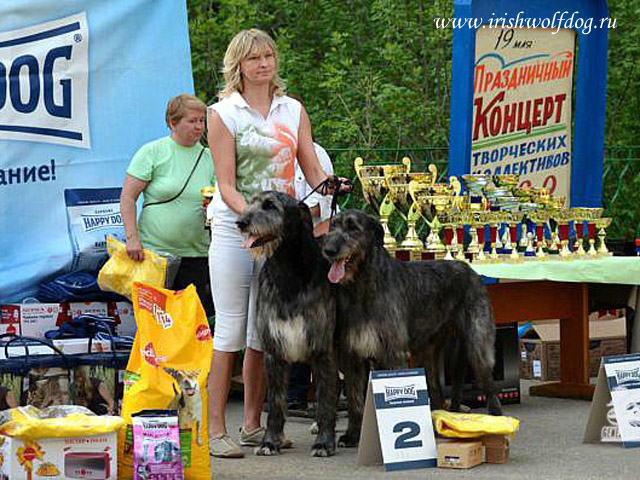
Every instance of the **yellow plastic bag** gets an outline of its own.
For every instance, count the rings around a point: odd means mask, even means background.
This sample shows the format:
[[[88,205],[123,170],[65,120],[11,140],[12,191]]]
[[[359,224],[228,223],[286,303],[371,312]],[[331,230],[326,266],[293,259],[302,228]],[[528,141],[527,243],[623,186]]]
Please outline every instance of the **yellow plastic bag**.
[[[41,410],[32,406],[14,408],[2,412],[0,434],[27,439],[32,439],[94,436],[114,432],[125,426],[122,418],[115,416],[97,416],[84,407],[74,406],[52,406]]]
[[[442,436],[454,438],[471,438],[480,437],[489,434],[509,434],[513,435],[519,428],[519,420],[515,418],[506,416],[494,416],[482,414],[462,413],[456,413],[443,410],[434,410],[432,416],[436,430]]]
[[[113,291],[131,299],[131,290],[133,281],[144,282],[154,286],[161,287],[167,286],[167,277],[171,278],[171,271],[180,260],[176,257],[165,256],[144,248],[144,259],[141,263],[132,259],[127,255],[126,245],[112,237],[107,236],[107,251],[110,257],[99,272],[97,281],[100,288],[105,291]]]
[[[133,301],[137,330],[124,381],[125,386],[121,414],[128,426],[119,432],[119,479],[132,479],[133,451],[131,415],[145,409],[178,409],[181,445],[185,479],[211,479],[208,437],[207,399],[206,386],[213,350],[213,343],[205,312],[201,304],[194,285],[190,285],[184,290],[177,292],[135,282],[133,286]]]

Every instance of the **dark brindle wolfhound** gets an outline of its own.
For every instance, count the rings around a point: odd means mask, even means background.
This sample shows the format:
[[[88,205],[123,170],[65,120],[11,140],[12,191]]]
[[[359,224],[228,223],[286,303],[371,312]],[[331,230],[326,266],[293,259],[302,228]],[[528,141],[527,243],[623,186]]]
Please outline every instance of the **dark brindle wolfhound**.
[[[329,275],[330,282],[340,284],[337,296],[338,307],[336,333],[340,365],[345,374],[349,419],[347,431],[339,440],[341,447],[358,445],[369,361],[378,369],[394,369],[406,362],[406,351],[411,353],[417,366],[425,366],[433,409],[442,408],[444,401],[439,383],[438,364],[443,348],[448,345],[455,347],[455,372],[451,409],[457,411],[460,407],[465,359],[472,365],[475,377],[486,393],[488,413],[501,415],[501,407],[493,386],[495,327],[489,297],[480,277],[464,262],[452,261],[401,262],[391,258],[383,246],[383,229],[376,218],[356,210],[349,210],[335,216],[323,243],[323,253],[332,263]]]
[[[238,217],[237,224],[255,254],[265,257],[265,263],[259,275],[259,289],[257,303],[257,326],[266,358],[269,409],[266,432],[261,445],[255,452],[259,455],[273,455],[278,453],[282,444],[286,407],[286,396],[291,364],[300,361],[310,363],[317,378],[317,421],[319,430],[311,452],[313,456],[323,457],[335,454],[335,424],[337,397],[337,373],[334,349],[335,311],[335,293],[327,278],[329,264],[323,257],[312,231],[313,227],[310,212],[306,205],[285,194],[276,192],[265,192],[253,196],[244,212]]]

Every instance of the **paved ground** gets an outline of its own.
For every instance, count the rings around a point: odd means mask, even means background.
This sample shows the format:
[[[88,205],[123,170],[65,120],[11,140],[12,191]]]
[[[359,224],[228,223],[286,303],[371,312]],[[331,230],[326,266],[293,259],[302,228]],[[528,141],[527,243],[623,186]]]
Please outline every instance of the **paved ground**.
[[[640,451],[616,445],[584,445],[582,439],[591,403],[584,401],[553,399],[527,396],[529,383],[522,381],[523,393],[522,405],[505,406],[505,414],[519,418],[522,426],[512,443],[510,464],[495,465],[483,464],[469,470],[430,469],[386,473],[382,466],[361,467],[356,464],[356,449],[339,449],[335,457],[321,459],[309,457],[309,450],[314,437],[308,433],[311,420],[297,417],[290,417],[284,431],[295,443],[295,448],[285,451],[278,457],[256,457],[250,448],[245,449],[246,456],[242,459],[212,459],[212,477],[220,480],[250,478],[271,480],[313,478],[332,479],[416,479],[431,478],[516,479],[640,479]],[[241,423],[242,409],[241,402],[232,400],[228,413],[228,427],[234,435]],[[346,427],[346,419],[342,413],[337,429],[342,430]]]

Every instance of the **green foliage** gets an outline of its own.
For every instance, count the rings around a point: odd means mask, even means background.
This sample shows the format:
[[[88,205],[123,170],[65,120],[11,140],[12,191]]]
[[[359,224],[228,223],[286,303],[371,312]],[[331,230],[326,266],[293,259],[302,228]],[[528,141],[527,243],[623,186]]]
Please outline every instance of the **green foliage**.
[[[208,103],[214,102],[222,83],[222,61],[228,41],[241,29],[258,27],[272,34],[278,45],[281,75],[287,82],[289,93],[303,101],[310,116],[316,140],[330,150],[338,173],[353,178],[353,158],[362,156],[368,161],[399,161],[406,153],[420,166],[436,160],[441,171],[445,171],[448,145],[452,42],[452,29],[435,29],[434,17],[453,17],[453,1],[447,0],[188,0],[193,75],[198,96]],[[616,19],[616,29],[609,29],[609,43],[606,140],[608,145],[636,145],[640,130],[637,113],[640,109],[640,69],[637,64],[640,40],[640,8],[635,0],[609,0],[610,16]],[[606,170],[610,176],[605,180],[605,205],[610,213],[623,219],[612,224],[612,233],[631,239],[639,223],[638,202],[633,192],[638,192],[638,155]],[[609,179],[629,161],[637,163],[621,182],[615,181],[615,192]],[[363,205],[357,192],[348,201],[349,205]],[[611,202],[617,190],[623,192]]]

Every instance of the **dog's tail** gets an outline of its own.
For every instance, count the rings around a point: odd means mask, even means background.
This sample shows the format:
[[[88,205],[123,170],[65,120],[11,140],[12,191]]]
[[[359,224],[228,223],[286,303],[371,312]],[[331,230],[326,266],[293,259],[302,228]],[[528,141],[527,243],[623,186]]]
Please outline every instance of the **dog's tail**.
[[[494,348],[495,338],[495,327],[492,309],[488,298],[479,298],[467,313],[468,317],[466,324],[466,328],[468,335],[465,335],[467,344],[466,347],[470,357],[469,359],[470,363],[484,371],[488,370],[491,371],[495,364],[495,352]]]
[[[466,339],[469,363],[471,364],[476,379],[486,396],[488,413],[495,415],[502,415],[501,405],[493,381],[493,371],[495,364],[495,324],[489,297],[485,294],[479,296],[468,313],[467,332]]]

